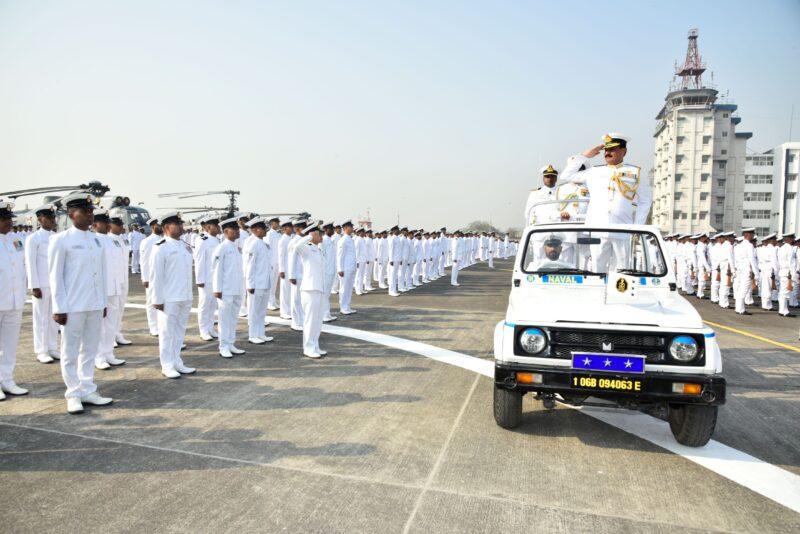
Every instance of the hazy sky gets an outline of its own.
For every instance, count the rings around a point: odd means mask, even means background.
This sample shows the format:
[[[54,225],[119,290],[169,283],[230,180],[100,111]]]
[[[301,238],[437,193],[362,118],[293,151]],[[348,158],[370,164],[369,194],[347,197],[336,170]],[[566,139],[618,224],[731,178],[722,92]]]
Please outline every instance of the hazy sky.
[[[489,2],[185,1],[0,1],[0,190],[100,180],[155,212],[170,203],[155,197],[160,192],[232,187],[242,190],[242,208],[257,211],[309,211],[316,217],[341,220],[369,210],[380,228],[399,219],[411,226],[459,226],[476,219],[490,219],[501,228],[520,225],[527,192],[538,183],[538,167],[551,162],[561,169],[566,157],[598,142],[605,131],[621,131],[632,137],[628,160],[649,170],[652,161],[654,117],[663,103],[676,59],[684,59],[687,29],[700,28],[700,50],[720,91],[728,90],[743,119],[738,129],[755,132],[749,147],[759,152],[789,139],[791,105],[795,105],[794,138],[800,140],[800,0],[651,2]]]

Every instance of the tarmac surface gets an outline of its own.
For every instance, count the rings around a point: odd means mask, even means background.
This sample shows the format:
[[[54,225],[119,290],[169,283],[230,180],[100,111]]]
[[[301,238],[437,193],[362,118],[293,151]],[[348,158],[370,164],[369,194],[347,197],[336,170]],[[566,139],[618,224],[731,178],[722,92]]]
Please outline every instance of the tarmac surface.
[[[240,347],[248,352],[229,360],[218,356],[216,343],[200,341],[193,313],[182,359],[199,372],[175,381],[163,378],[159,371],[156,340],[148,335],[143,309],[127,308],[124,333],[135,344],[115,351],[128,362],[122,367],[94,373],[101,394],[115,398],[112,407],[90,407],[80,416],[67,415],[59,366],[36,363],[32,350],[30,311],[26,309],[15,379],[32,393],[0,402],[0,528],[5,532],[245,532],[536,532],[717,531],[800,532],[800,514],[741,483],[613,425],[562,405],[550,412],[526,395],[523,424],[512,432],[497,427],[492,416],[492,380],[482,374],[377,342],[323,332],[321,344],[330,354],[317,362],[301,357],[301,334],[281,325],[267,328],[276,341],[262,346],[248,345],[244,321],[239,326]],[[704,301],[689,299],[716,330],[723,353],[729,400],[721,409],[714,440],[778,468],[791,484],[800,480],[800,320],[750,308],[754,315],[742,317]],[[419,342],[491,361],[493,325],[504,317],[510,283],[511,261],[500,261],[495,271],[478,264],[460,273],[461,287],[450,287],[449,276],[393,299],[380,290],[353,300],[358,314],[341,318],[332,325]],[[131,305],[143,304],[144,297],[136,275],[131,276]]]

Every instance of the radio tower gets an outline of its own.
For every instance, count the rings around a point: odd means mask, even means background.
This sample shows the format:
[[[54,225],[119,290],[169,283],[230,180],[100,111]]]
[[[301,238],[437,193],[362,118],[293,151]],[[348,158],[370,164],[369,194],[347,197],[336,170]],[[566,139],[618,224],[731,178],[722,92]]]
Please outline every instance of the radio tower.
[[[697,44],[698,34],[698,29],[694,28],[688,32],[688,46],[684,64],[679,70],[676,63],[676,75],[681,77],[681,90],[694,89],[699,89],[703,88],[701,76],[706,69],[706,65],[702,63]]]

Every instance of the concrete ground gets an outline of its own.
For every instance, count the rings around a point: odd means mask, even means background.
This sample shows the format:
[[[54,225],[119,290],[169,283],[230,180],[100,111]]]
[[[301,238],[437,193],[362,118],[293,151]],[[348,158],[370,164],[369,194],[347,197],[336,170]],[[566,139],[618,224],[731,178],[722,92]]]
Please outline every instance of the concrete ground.
[[[741,485],[633,435],[564,406],[548,412],[528,395],[523,424],[514,431],[502,430],[492,419],[492,380],[471,371],[370,342],[323,333],[322,344],[330,355],[316,362],[300,356],[300,334],[280,325],[269,328],[276,341],[263,347],[246,344],[244,322],[238,328],[245,355],[226,360],[219,357],[215,345],[200,341],[193,315],[183,360],[199,369],[196,375],[168,381],[159,374],[156,340],[148,335],[142,309],[127,309],[124,332],[135,344],[116,352],[129,363],[118,369],[95,372],[101,393],[115,398],[111,407],[90,408],[81,416],[66,415],[59,367],[37,363],[32,353],[30,314],[26,311],[15,379],[32,394],[0,402],[0,524],[3,532],[79,531],[84,532],[166,531],[171,532],[289,531],[294,532],[494,532],[527,531],[609,532],[724,531],[792,532],[800,530],[800,515]],[[716,328],[724,353],[730,400],[721,410],[715,440],[800,475],[800,353],[731,331]],[[333,324],[419,341],[482,358],[491,358],[493,325],[504,316],[510,280],[510,262],[499,262],[497,271],[476,265],[461,273],[462,286],[454,289],[445,278],[392,300],[383,291],[353,299],[357,313]],[[692,298],[705,319],[796,347],[800,321],[759,312],[744,318]],[[144,302],[137,278],[132,279],[131,303]]]

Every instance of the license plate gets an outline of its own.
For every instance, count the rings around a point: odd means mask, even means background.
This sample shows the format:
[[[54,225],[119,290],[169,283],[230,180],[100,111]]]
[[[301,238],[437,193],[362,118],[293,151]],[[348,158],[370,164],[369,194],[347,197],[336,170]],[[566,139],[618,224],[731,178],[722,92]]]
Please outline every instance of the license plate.
[[[643,384],[641,379],[636,378],[581,374],[573,374],[571,377],[571,384],[574,388],[600,391],[643,392]]]
[[[641,355],[618,354],[604,353],[572,352],[572,368],[577,370],[594,371],[628,374],[643,374],[645,370],[645,363],[646,357]]]

